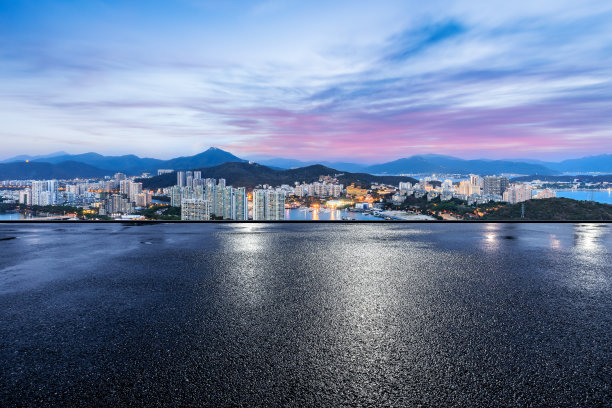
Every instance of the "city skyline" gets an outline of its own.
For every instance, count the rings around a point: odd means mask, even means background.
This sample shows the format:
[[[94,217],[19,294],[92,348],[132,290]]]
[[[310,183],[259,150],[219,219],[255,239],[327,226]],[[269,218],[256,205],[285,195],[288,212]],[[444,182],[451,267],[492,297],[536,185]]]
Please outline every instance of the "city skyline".
[[[465,2],[437,2],[427,5],[390,1],[382,3],[350,2],[300,4],[293,1],[227,2],[187,0],[123,4],[115,1],[77,2],[0,2],[0,82],[2,86],[3,156],[42,154],[63,150],[73,153],[94,151],[111,156],[137,152],[142,157],[167,158],[198,153],[213,145],[245,158],[284,157],[302,160],[347,160],[373,163],[420,154],[437,153],[469,159],[483,158],[500,159],[530,158],[554,161],[612,152],[612,100],[611,4],[601,1],[576,4],[569,2],[532,2],[524,4]]]

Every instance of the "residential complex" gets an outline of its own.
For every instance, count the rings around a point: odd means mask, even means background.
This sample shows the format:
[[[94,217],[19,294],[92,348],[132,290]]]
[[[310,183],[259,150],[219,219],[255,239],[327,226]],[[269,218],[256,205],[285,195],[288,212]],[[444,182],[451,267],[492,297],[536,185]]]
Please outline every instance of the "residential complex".
[[[263,184],[251,189],[229,185],[224,178],[202,178],[202,171],[176,171],[169,169],[158,169],[158,175],[172,174],[176,179],[176,185],[155,190],[145,189],[141,179],[121,173],[95,180],[10,180],[0,181],[0,192],[5,203],[13,202],[28,207],[66,206],[81,209],[92,217],[120,218],[163,217],[158,219],[266,221],[284,220],[288,210],[313,205],[333,208],[349,206],[357,211],[394,206],[398,207],[411,200],[422,199],[428,202],[444,202],[453,199],[463,201],[469,206],[477,206],[492,202],[518,203],[533,199],[555,198],[556,193],[553,189],[541,188],[542,183],[511,182],[506,176],[483,176],[472,174],[458,179],[440,178],[433,175],[416,180],[399,182],[397,186],[375,183],[351,183],[345,187],[339,180],[342,175],[321,175],[316,182],[295,181],[293,185],[285,184],[275,186]],[[11,186],[11,190],[1,190],[3,186]]]

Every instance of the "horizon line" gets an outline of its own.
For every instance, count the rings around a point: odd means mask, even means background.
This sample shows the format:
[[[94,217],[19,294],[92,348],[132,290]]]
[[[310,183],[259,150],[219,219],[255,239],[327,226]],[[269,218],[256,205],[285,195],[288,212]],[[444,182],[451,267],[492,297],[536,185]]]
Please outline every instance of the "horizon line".
[[[552,160],[529,158],[530,157],[515,158],[490,158],[486,157],[468,158],[442,153],[421,153],[389,159],[382,159],[379,161],[356,161],[346,158],[327,158],[319,160],[289,157],[271,156],[262,156],[251,158],[246,158],[240,157],[228,150],[213,146],[208,148],[197,153],[178,155],[167,159],[155,157],[141,156],[135,153],[101,153],[94,151],[88,151],[80,153],[72,153],[64,151],[59,151],[50,153],[32,154],[18,154],[0,159],[3,162],[22,156],[28,156],[39,162],[44,159],[66,155],[72,156],[88,154],[96,154],[107,157],[119,157],[132,155],[142,159],[152,159],[156,160],[167,161],[182,157],[189,157],[204,153],[209,150],[219,150],[231,154],[244,161],[277,160],[289,160],[298,161],[307,165],[327,163],[343,163],[373,166],[374,165],[387,163],[399,160],[417,157],[435,156],[452,158],[467,161],[475,160],[519,162],[532,161],[546,163],[558,163],[568,160],[581,159],[608,155],[612,154],[612,152],[585,155]],[[27,159],[17,159],[15,162],[29,160]],[[39,156],[46,156],[48,157],[36,158]]]

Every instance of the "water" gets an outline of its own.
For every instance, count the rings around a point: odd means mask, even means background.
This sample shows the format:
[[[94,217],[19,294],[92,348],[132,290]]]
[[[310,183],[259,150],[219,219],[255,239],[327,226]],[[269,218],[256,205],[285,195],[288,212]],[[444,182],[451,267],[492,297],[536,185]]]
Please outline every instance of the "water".
[[[561,197],[570,198],[576,200],[586,200],[593,201],[606,204],[612,204],[612,192],[608,191],[596,191],[574,190],[562,190],[557,192],[557,197]]]
[[[356,220],[365,220],[382,221],[383,219],[372,215],[368,215],[358,212],[343,210],[322,209],[310,211],[305,211],[301,209],[285,209],[285,219],[288,220],[342,220],[343,217],[347,217]]]
[[[0,406],[358,406],[605,406],[610,397],[612,346],[612,224],[161,224],[134,226],[118,224],[26,224],[0,224]]]
[[[0,213],[0,221],[15,220],[22,220],[26,218],[23,214],[19,213]]]

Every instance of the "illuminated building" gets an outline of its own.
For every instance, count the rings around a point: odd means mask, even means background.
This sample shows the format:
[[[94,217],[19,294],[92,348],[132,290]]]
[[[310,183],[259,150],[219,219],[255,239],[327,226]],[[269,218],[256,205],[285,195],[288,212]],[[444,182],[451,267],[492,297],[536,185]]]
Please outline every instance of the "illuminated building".
[[[100,209],[100,215],[119,214],[130,214],[134,212],[134,204],[126,198],[119,194],[114,194],[104,200],[102,205]]]
[[[32,181],[31,192],[32,190],[32,200],[31,198],[32,205],[41,205],[39,206],[53,205],[57,203],[57,199],[58,185],[57,180],[45,180],[41,181]]]
[[[199,221],[210,220],[211,212],[211,202],[207,200],[201,199],[184,199],[181,203],[181,220],[194,221]]]
[[[284,207],[285,201],[285,193],[282,191],[278,191],[270,189],[255,189],[253,192],[253,220],[285,220],[285,214]]]
[[[521,184],[519,185],[513,184],[504,192],[503,197],[503,201],[513,204],[526,201],[532,199],[533,188],[529,186]]]
[[[480,186],[474,184],[470,181],[464,180],[459,183],[458,190],[457,190],[459,194],[462,194],[467,196],[476,195],[480,195],[481,191],[480,190]]]
[[[542,199],[555,198],[556,196],[556,192],[553,190],[549,189],[545,189],[536,193],[536,195],[532,198],[537,199]]]
[[[32,192],[31,188],[26,188],[28,189],[22,190],[19,193],[19,203],[21,204],[28,205],[32,205]]]
[[[177,174],[177,181],[176,185],[180,187],[182,187],[186,186],[186,175],[184,171],[179,171],[175,174]]]
[[[142,192],[144,193],[136,194],[134,202],[136,207],[147,207],[151,204],[152,200],[152,194],[149,192]]]
[[[507,177],[488,176],[484,178],[483,184],[484,194],[487,195],[502,196],[508,187],[509,181]]]
[[[364,189],[356,187],[352,184],[352,185],[346,187],[346,194],[351,196],[358,197],[362,197],[366,195],[367,195],[368,191],[367,189]]]

